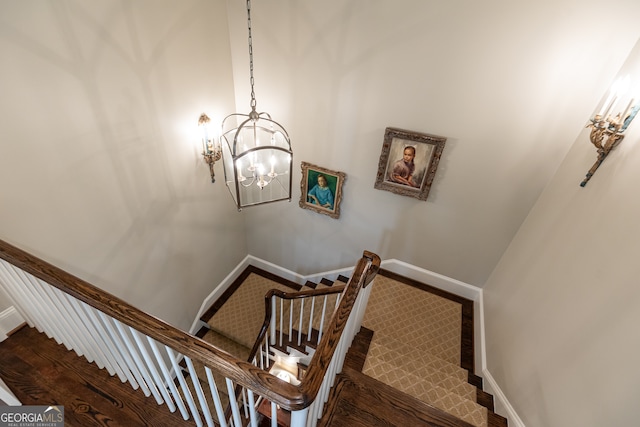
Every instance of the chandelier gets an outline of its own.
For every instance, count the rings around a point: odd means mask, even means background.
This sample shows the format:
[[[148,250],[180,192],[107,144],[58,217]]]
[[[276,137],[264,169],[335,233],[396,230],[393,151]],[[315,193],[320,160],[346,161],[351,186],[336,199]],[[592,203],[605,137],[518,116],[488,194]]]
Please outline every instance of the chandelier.
[[[257,112],[254,86],[253,63],[253,52],[251,26],[251,0],[247,0],[248,34],[251,98],[250,103],[251,111],[247,114],[234,112],[223,119],[219,144],[212,143],[208,136],[203,139],[203,154],[205,161],[210,165],[212,182],[214,182],[213,164],[222,157],[226,183],[239,211],[244,207],[291,199],[292,152],[290,140],[287,131],[266,112]],[[207,124],[208,118],[205,114],[198,122]]]

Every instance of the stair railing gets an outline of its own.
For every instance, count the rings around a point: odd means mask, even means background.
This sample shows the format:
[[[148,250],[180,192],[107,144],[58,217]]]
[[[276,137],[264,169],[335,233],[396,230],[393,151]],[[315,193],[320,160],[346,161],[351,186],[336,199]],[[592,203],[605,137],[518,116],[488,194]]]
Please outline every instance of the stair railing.
[[[281,380],[253,364],[236,358],[204,341],[136,308],[122,300],[0,239],[0,284],[11,299],[16,309],[29,325],[120,379],[155,399],[158,404],[165,404],[172,412],[179,411],[185,420],[192,418],[198,426],[258,426],[259,417],[255,409],[257,399],[266,399],[286,411],[290,411],[292,427],[306,426],[310,406],[318,394],[330,358],[333,353],[359,290],[379,269],[379,257],[367,252],[359,262],[351,281],[332,320],[336,329],[330,327],[321,342],[304,382],[296,386]],[[232,417],[226,418],[222,395],[234,396],[236,387],[242,388],[242,405],[234,398],[229,399]],[[205,367],[206,380],[202,386],[194,364]],[[186,365],[191,382],[181,373],[180,361]],[[320,353],[319,363],[313,363]]]
[[[376,254],[365,252],[347,285],[287,293],[275,289],[268,292],[265,297],[265,317],[262,328],[250,353],[249,360],[260,368],[274,372],[283,371],[296,382],[300,381],[299,387],[313,392],[317,397],[307,409],[309,413],[306,424],[307,427],[314,427],[322,416],[324,405],[337,375],[341,372],[346,355],[355,335],[359,331],[371,288],[367,286],[373,279],[379,268],[380,261]],[[304,374],[285,360],[284,364],[276,355],[275,348],[280,352],[287,352],[284,348],[293,348],[299,353],[312,352],[311,360],[304,370]],[[272,427],[278,426],[278,404],[271,402],[270,415]]]

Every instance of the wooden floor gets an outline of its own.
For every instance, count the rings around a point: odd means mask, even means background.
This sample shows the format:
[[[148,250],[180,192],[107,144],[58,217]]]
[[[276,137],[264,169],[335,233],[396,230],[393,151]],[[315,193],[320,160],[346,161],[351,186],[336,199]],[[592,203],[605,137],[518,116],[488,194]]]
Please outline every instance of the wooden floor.
[[[65,427],[117,426],[128,427],[195,426],[193,422],[183,420],[178,413],[172,414],[166,406],[159,406],[152,397],[146,398],[141,390],[133,390],[129,384],[123,384],[115,377],[110,377],[108,373],[68,350],[34,329],[27,327],[23,327],[6,340],[0,343],[0,376],[24,405],[64,405]]]
[[[84,359],[31,328],[24,327],[0,344],[0,376],[24,405],[64,405],[66,427],[116,426],[129,427],[194,426],[193,422],[184,420],[177,414],[172,414],[165,405],[159,406],[152,397],[148,398],[139,390],[135,390]],[[373,333],[363,328],[353,345],[345,362],[345,366],[330,397],[325,416],[318,425],[322,427],[424,426],[441,427],[469,427],[469,425],[408,396],[399,398],[396,390],[360,373],[365,359],[367,348]]]

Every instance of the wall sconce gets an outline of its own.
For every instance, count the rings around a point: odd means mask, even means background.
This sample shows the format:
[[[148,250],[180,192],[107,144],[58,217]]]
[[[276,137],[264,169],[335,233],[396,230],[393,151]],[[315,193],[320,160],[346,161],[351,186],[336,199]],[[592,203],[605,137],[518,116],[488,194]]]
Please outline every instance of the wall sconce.
[[[215,179],[214,164],[221,159],[222,153],[220,144],[215,141],[215,137],[211,130],[210,123],[210,119],[206,114],[202,113],[198,120],[198,125],[201,131],[202,147],[202,154],[205,161],[209,166],[210,170],[211,182],[215,184]]]
[[[590,140],[597,150],[597,159],[580,184],[581,188],[585,186],[604,160],[614,148],[620,144],[624,137],[624,133],[637,114],[640,108],[639,89],[638,82],[640,78],[640,41],[638,41],[616,77],[608,94],[587,125],[590,130]]]

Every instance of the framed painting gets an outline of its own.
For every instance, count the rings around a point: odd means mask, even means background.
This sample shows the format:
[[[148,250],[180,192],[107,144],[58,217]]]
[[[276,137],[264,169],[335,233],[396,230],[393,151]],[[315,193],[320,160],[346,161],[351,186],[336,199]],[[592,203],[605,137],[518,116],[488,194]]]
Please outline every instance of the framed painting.
[[[301,186],[301,198],[299,204],[301,208],[310,210],[336,218],[340,217],[340,205],[342,197],[342,188],[346,177],[345,173],[334,171],[305,162],[301,162],[302,173]]]
[[[388,127],[385,131],[381,154],[374,188],[388,191],[398,194],[423,200],[427,199],[445,144],[446,138],[438,136]]]

